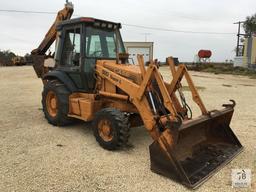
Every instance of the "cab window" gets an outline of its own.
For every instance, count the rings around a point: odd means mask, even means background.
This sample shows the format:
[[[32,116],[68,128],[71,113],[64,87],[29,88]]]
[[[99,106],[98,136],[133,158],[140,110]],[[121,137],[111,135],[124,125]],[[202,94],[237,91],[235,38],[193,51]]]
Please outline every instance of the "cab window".
[[[76,28],[76,29],[67,30],[65,35],[63,51],[62,56],[62,60],[61,64],[65,66],[79,66],[80,55],[81,45],[81,39],[80,28]]]
[[[117,44],[116,42],[117,40],[116,31],[112,30],[113,31],[108,31],[105,29],[95,28],[91,27],[87,27],[86,30],[86,57],[91,58],[96,58],[115,59],[116,57]]]

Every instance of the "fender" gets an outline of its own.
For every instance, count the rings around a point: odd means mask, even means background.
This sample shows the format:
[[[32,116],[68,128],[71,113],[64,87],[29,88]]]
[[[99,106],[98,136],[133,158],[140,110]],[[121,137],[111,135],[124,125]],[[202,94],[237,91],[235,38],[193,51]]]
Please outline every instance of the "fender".
[[[66,73],[65,73],[61,71],[51,71],[49,72],[44,75],[43,80],[48,80],[57,79],[65,85],[72,93],[77,91],[77,88],[73,82]]]

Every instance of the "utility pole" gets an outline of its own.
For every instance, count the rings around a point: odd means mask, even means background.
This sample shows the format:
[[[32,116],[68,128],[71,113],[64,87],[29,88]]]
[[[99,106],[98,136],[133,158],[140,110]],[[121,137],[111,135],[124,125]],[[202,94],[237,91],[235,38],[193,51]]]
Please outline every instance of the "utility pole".
[[[150,34],[151,36],[151,33],[143,33],[141,34],[145,36],[145,42],[147,42],[147,38]]]
[[[240,47],[243,47],[243,45],[240,45],[240,38],[241,36],[245,36],[245,34],[241,34],[241,24],[245,23],[243,22],[245,21],[239,21],[233,24],[238,24],[238,27],[237,40],[236,55],[237,57],[240,56],[239,53]]]

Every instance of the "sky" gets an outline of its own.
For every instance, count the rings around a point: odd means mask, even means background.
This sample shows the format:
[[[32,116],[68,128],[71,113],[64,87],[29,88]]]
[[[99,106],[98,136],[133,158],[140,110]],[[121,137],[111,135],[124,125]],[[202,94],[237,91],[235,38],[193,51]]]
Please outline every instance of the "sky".
[[[253,15],[256,11],[256,0],[159,0],[155,1],[143,0],[72,0],[75,10],[73,18],[80,16],[91,17],[123,23],[121,31],[122,35],[124,41],[145,41],[145,35],[148,41],[154,42],[154,57],[163,61],[166,57],[171,56],[178,57],[180,61],[185,61],[189,62],[193,61],[194,57],[200,49],[212,50],[213,56],[210,60],[220,62],[234,58],[235,54],[237,26],[234,22],[245,20],[246,16]],[[0,50],[10,50],[20,55],[30,52],[39,45],[55,18],[55,14],[29,14],[4,12],[0,11],[0,21],[1,25],[0,36]],[[1,5],[0,10],[44,11],[49,12],[57,12],[65,5],[65,0],[24,0],[20,1],[14,0],[0,0]],[[156,30],[133,27],[129,25],[136,25],[157,28],[161,28],[182,31],[205,32],[216,32],[225,34],[213,34],[191,33],[176,32]]]

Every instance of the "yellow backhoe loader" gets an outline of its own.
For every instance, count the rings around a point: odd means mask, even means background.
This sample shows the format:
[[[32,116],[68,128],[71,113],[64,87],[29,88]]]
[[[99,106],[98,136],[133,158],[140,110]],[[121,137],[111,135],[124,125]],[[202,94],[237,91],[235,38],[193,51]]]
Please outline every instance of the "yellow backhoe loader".
[[[16,57],[12,58],[12,64],[15,66],[21,66],[26,65],[26,61],[25,57],[18,56],[14,56]]]
[[[170,67],[170,75],[172,79],[169,83],[164,81],[156,65],[152,61],[146,69],[142,56],[138,55],[138,65],[128,63],[129,54],[126,53],[120,33],[121,24],[88,17],[70,19],[73,12],[73,3],[67,2],[64,9],[60,11],[54,23],[38,48],[32,51],[35,73],[43,80],[44,88],[42,94],[42,102],[44,115],[50,124],[57,126],[64,126],[70,124],[75,119],[93,122],[94,134],[98,143],[104,148],[110,150],[119,149],[126,145],[128,141],[130,128],[143,125],[153,139],[153,143],[149,147],[151,166],[152,171],[173,179],[191,188],[195,188],[229,162],[242,151],[243,147],[229,126],[234,110],[235,102],[231,100],[231,104],[225,104],[222,109],[208,111],[202,101],[185,65],[181,64],[175,67],[172,57],[167,58],[167,62]],[[196,118],[191,118],[189,114],[190,109],[181,91],[181,81],[184,77],[187,81],[194,101],[201,110],[202,115]],[[46,52],[56,39],[56,49],[54,55],[45,55]]]

